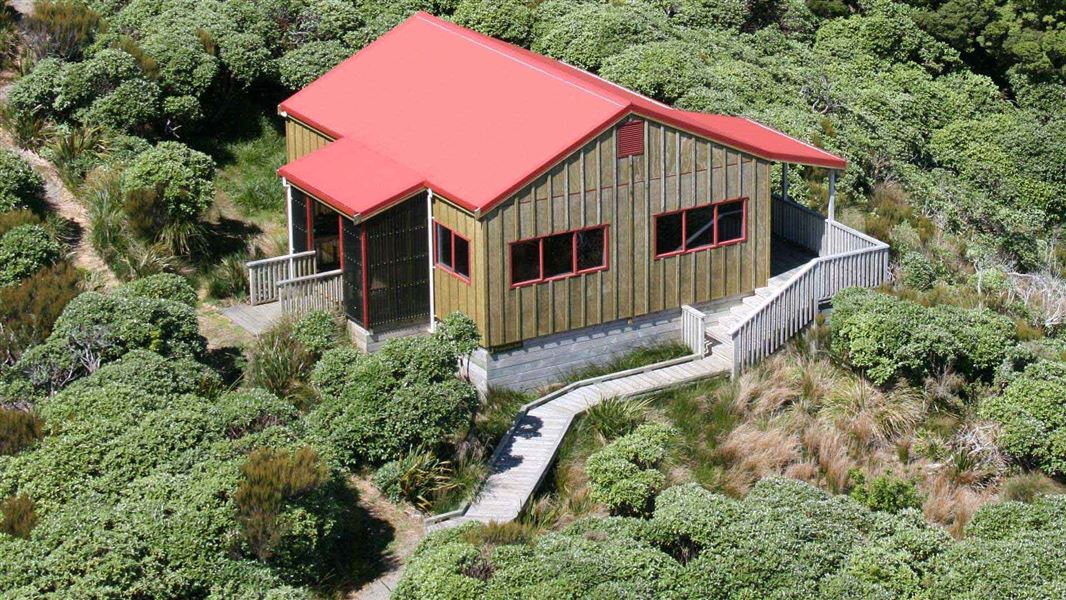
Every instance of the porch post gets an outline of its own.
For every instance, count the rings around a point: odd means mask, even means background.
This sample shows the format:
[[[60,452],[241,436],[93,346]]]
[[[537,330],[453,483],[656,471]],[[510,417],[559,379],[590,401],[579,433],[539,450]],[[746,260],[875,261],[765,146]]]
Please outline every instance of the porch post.
[[[432,201],[433,193],[431,189],[427,189],[426,197],[427,219],[428,260],[429,294],[429,308],[430,318],[429,329],[432,333],[436,329],[435,312],[435,294],[434,243],[435,232],[432,211]]]
[[[286,178],[282,177],[282,184],[285,191],[286,214],[287,220],[288,244],[288,253],[289,257],[288,264],[288,278],[295,277],[295,268],[293,256],[294,252],[293,236],[294,232],[292,212],[292,194],[291,187]]]
[[[828,219],[830,221],[835,221],[836,188],[836,170],[829,170],[829,196]]]
[[[788,177],[789,167],[788,163],[782,163],[782,199],[786,201],[788,200],[788,192],[789,184]]]

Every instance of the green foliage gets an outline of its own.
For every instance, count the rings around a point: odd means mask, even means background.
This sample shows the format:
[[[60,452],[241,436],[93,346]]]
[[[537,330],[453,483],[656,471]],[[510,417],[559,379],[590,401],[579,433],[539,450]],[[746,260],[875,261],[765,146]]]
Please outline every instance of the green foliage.
[[[122,286],[116,293],[125,297],[138,298],[147,298],[159,300],[172,300],[186,305],[192,308],[196,308],[198,301],[196,291],[187,279],[179,275],[168,273],[163,273],[131,281]]]
[[[906,252],[901,257],[900,262],[900,266],[902,273],[902,282],[909,287],[920,290],[925,290],[930,288],[935,283],[937,276],[935,269],[929,259],[919,252]]]
[[[26,163],[20,156],[9,150],[0,150],[0,213],[15,210],[21,208],[37,208],[41,201],[44,189],[42,177]]]
[[[609,398],[591,407],[584,413],[581,423],[582,429],[590,431],[600,440],[604,442],[610,441],[630,433],[640,425],[643,421],[649,406],[648,400]]]
[[[0,505],[0,514],[2,518],[0,522],[0,533],[19,538],[29,538],[31,532],[38,520],[32,499],[25,495],[7,497]]]
[[[13,455],[32,445],[44,435],[44,421],[31,412],[0,407],[0,456],[7,455]]]
[[[426,513],[432,508],[432,496],[446,492],[455,486],[451,478],[452,472],[451,464],[437,457],[431,452],[423,450],[414,450],[401,458],[384,464],[375,472],[373,481],[386,497],[395,502],[407,501]]]
[[[671,103],[676,102],[690,90],[705,83],[708,75],[701,49],[695,44],[673,40],[635,45],[606,59],[601,72],[604,77],[642,94]]]
[[[212,180],[214,173],[214,164],[211,158],[178,142],[161,142],[136,157],[123,173],[121,184],[122,192],[127,195],[138,190],[159,190],[169,221],[193,221],[213,203],[214,191]]]
[[[457,378],[457,346],[439,330],[434,336],[399,338],[391,340],[375,354],[365,356],[346,349],[327,350],[311,378],[322,394],[322,402],[308,416],[309,428],[339,453],[339,459],[348,464],[364,462],[379,464],[400,458],[412,448],[435,449],[469,425],[478,400],[473,386]]]
[[[997,421],[1003,426],[997,442],[1003,449],[1017,459],[1031,463],[1051,475],[1066,475],[1066,362],[1041,361],[1030,365],[1008,385],[1002,394],[984,399],[979,408],[982,417]]]
[[[7,286],[17,283],[44,268],[52,266],[58,261],[63,251],[63,247],[43,226],[26,224],[15,227],[0,237],[0,286]]]
[[[650,423],[639,427],[631,433],[617,439],[589,457],[586,465],[592,498],[596,501],[605,504],[613,514],[640,514],[646,512],[654,495],[665,482],[665,477],[657,468],[666,455],[668,441],[673,433],[668,427],[657,423]]]
[[[292,396],[300,390],[314,363],[314,358],[295,335],[295,326],[290,320],[284,320],[258,337],[251,353],[251,359],[244,378],[251,386],[263,388],[280,397],[285,398]]]
[[[453,18],[457,24],[517,45],[528,45],[531,39],[533,23],[533,12],[526,3],[519,0],[463,0],[458,3]]]
[[[334,67],[352,54],[348,47],[339,41],[313,41],[288,52],[277,61],[278,69],[281,83],[290,89],[295,90],[301,89]]]
[[[436,337],[443,342],[450,344],[458,356],[467,356],[480,346],[481,335],[476,323],[469,317],[461,312],[455,311],[445,316],[437,325]]]
[[[864,289],[850,288],[834,296],[832,321],[832,349],[849,364],[864,371],[874,382],[881,384],[900,376],[921,380],[927,375],[951,367],[974,378],[987,374],[1005,359],[1013,341],[1014,328],[1010,320],[985,309],[967,309],[946,305],[926,308],[913,302]]]
[[[598,70],[607,58],[633,45],[664,39],[667,28],[663,13],[643,4],[624,5],[608,3],[552,2],[552,9],[561,12],[542,24],[532,46],[533,51],[550,56],[584,69]],[[543,5],[541,11],[548,10]]]
[[[43,269],[15,284],[0,288],[0,320],[4,325],[0,337],[0,363],[9,364],[16,362],[23,352],[29,347],[43,342],[51,333],[54,323],[69,302],[80,293],[81,275],[73,266],[66,262],[60,262],[50,268]]]
[[[52,392],[135,349],[147,349],[165,356],[180,358],[194,358],[202,355],[206,345],[204,338],[199,335],[196,314],[192,307],[174,300],[131,295],[120,290],[108,295],[88,291],[73,299],[65,308],[55,323],[52,332],[44,342],[27,350],[14,366],[15,371],[28,378],[37,389]]]
[[[301,316],[293,325],[292,335],[307,351],[316,356],[320,356],[326,351],[338,345],[342,338],[341,326],[336,316],[328,311],[320,310],[312,310]]]
[[[891,473],[885,473],[867,481],[861,471],[856,470],[851,473],[853,487],[850,493],[850,497],[863,504],[872,510],[896,513],[906,509],[920,509],[923,502],[923,497],[913,482],[898,477]]]

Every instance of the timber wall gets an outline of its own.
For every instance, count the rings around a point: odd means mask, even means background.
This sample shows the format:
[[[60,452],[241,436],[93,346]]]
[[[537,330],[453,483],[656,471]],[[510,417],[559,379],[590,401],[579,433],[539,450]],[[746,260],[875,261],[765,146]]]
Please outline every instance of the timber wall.
[[[544,336],[751,292],[768,281],[770,262],[770,187],[769,162],[653,121],[646,121],[644,155],[616,158],[616,126],[606,131],[483,217],[484,237],[486,316],[482,328],[488,347],[493,348]],[[511,287],[509,242],[601,224],[608,225],[608,270],[516,288]],[[653,214],[740,197],[749,196],[747,242],[660,259],[653,258]]]
[[[325,146],[332,142],[331,138],[291,118],[286,118],[285,123],[285,130],[287,153],[287,162],[291,162]]]

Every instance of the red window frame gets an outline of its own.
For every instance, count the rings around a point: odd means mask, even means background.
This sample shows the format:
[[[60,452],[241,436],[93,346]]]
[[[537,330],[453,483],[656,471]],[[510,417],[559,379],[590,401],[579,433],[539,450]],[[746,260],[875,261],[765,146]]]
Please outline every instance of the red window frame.
[[[471,254],[470,250],[471,246],[469,238],[461,235],[452,229],[434,220],[433,234],[434,238],[433,250],[434,256],[434,265],[444,271],[454,276],[467,284],[471,282],[469,273],[464,275],[454,269],[456,253],[456,246],[455,239],[459,238],[465,241],[467,245],[467,261],[468,270],[471,266]],[[450,248],[452,268],[440,261],[439,251],[440,247],[440,241],[438,237],[442,229],[448,232],[450,239],[448,246]]]
[[[678,214],[682,214],[682,249],[660,254],[654,254],[654,259],[667,258],[680,255],[708,250],[746,242],[748,235],[748,196],[725,199],[718,202],[658,213],[653,216],[653,252],[657,248],[658,222],[660,217]],[[687,247],[688,234],[687,229],[687,216],[689,212],[713,206],[713,242],[709,245],[704,245],[692,248]],[[735,203],[742,203],[742,211],[741,238],[719,242],[719,210],[721,206]]]
[[[608,224],[602,224],[540,236],[522,239],[509,242],[508,247],[508,269],[511,280],[510,288],[516,288],[548,282],[562,280],[609,269],[609,228]],[[567,234],[571,234],[571,272],[551,277],[544,277],[544,241],[548,238]],[[602,264],[598,266],[579,270],[577,266],[577,235],[583,231],[603,230],[603,257]],[[528,243],[538,241],[538,278],[517,282],[513,281],[514,268],[513,263],[514,252],[513,247],[518,244]]]

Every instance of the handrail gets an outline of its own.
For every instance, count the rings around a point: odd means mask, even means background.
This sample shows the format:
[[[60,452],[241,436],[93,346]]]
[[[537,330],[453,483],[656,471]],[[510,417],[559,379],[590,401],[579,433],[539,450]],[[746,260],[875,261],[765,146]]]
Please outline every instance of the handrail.
[[[245,267],[252,267],[265,265],[288,260],[310,256],[315,254],[315,250],[310,250],[302,252],[279,256],[253,260],[245,263]]]
[[[284,280],[277,282],[278,296],[284,312],[295,316],[310,310],[336,310],[343,302],[343,272],[340,268],[326,272],[311,274]]]
[[[831,297],[839,290],[853,285],[872,286],[880,285],[887,278],[889,245],[835,221],[825,220],[819,255],[795,271],[781,287],[770,294],[749,314],[727,331],[732,343],[734,376],[760,358],[770,353],[813,319],[820,302]],[[800,244],[815,226],[809,222],[794,224],[798,231],[787,231],[788,224],[780,226],[783,235]],[[811,210],[791,202],[777,200],[789,208]]]
[[[324,279],[335,276],[342,275],[344,271],[341,269],[332,270],[320,273],[316,273],[288,279],[280,280],[276,283],[280,286],[295,284],[312,281],[320,279]]]
[[[293,254],[250,261],[245,264],[248,272],[249,296],[249,304],[254,305],[262,304],[279,300],[278,284],[283,281],[317,272],[317,261],[316,252],[312,250]]]

